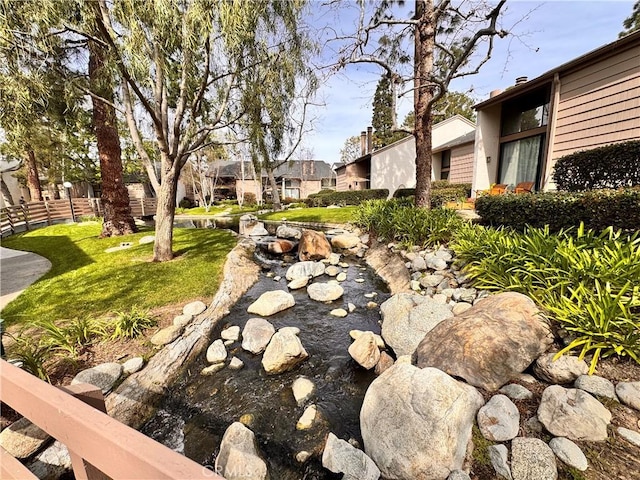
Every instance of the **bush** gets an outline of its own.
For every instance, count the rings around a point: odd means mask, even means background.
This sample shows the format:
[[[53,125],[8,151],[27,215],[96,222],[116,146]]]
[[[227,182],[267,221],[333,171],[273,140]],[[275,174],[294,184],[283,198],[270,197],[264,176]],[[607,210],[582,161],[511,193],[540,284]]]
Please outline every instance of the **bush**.
[[[510,227],[522,231],[527,225],[541,228],[547,226],[553,232],[576,226],[583,222],[586,228],[602,231],[611,225],[614,229],[633,230],[640,230],[640,189],[626,189],[624,190],[603,190],[575,193],[552,192],[527,194],[509,194],[479,197],[475,204],[476,211],[485,225]]]
[[[189,198],[185,197],[179,202],[179,208],[186,209],[192,208],[193,207],[193,203],[192,202]]]
[[[246,192],[245,194],[244,192],[244,205],[249,206],[253,205],[257,205],[257,198],[255,194],[250,192]],[[234,199],[233,203],[234,205],[238,203]]]
[[[320,207],[332,205],[358,205],[367,200],[382,199],[386,199],[390,192],[386,189],[367,189],[365,190],[335,191],[333,190],[322,190],[318,193],[309,195],[305,202],[308,206],[315,207]]]
[[[465,200],[470,196],[471,190],[471,184],[467,183],[450,183],[445,180],[433,181],[431,185],[431,207],[440,207],[445,203],[451,201],[456,201]],[[403,188],[395,191],[393,195],[394,198],[406,198],[415,196],[415,188]]]
[[[640,185],[640,141],[630,141],[610,145],[567,155],[557,160],[554,169],[553,177],[558,189],[572,192],[597,189],[612,188],[622,188]]]
[[[131,308],[129,312],[116,312],[116,317],[112,325],[113,331],[111,335],[111,339],[124,338],[135,338],[142,334],[144,330],[153,327],[157,324],[157,319],[152,316],[148,310],[144,310],[135,306]]]

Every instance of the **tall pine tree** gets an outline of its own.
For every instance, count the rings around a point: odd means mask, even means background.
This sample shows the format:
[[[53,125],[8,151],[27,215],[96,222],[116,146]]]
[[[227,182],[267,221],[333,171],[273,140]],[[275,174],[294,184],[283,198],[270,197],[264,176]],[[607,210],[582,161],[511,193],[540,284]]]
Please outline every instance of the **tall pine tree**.
[[[390,76],[386,74],[382,76],[377,85],[373,101],[373,110],[372,125],[374,129],[374,137],[373,141],[375,149],[381,148],[407,136],[407,133],[397,132],[393,132],[395,109],[394,90]]]

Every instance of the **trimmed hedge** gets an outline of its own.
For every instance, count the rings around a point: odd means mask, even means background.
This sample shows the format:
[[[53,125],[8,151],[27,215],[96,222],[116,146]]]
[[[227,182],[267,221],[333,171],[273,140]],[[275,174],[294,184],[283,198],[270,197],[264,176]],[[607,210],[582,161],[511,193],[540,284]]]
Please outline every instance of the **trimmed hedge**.
[[[509,194],[479,197],[475,203],[476,211],[485,225],[510,227],[522,231],[526,225],[541,228],[547,226],[553,232],[576,226],[583,222],[586,228],[600,231],[608,227],[630,231],[640,230],[640,188],[619,190],[599,190],[573,193],[555,192],[524,194]]]
[[[554,169],[553,177],[558,189],[573,192],[609,188],[622,188],[640,185],[640,141],[628,141],[566,155],[557,160]]]
[[[309,207],[319,207],[333,205],[358,205],[364,201],[368,200],[385,199],[388,197],[389,193],[388,189],[368,189],[366,190],[353,190],[345,191],[323,190],[317,193],[309,195],[304,201]]]
[[[445,203],[451,201],[457,201],[469,198],[471,191],[471,184],[467,183],[450,183],[446,181],[434,181],[431,185],[431,201],[432,207],[440,207]],[[403,188],[395,191],[393,195],[394,198],[405,198],[415,196],[415,188]]]

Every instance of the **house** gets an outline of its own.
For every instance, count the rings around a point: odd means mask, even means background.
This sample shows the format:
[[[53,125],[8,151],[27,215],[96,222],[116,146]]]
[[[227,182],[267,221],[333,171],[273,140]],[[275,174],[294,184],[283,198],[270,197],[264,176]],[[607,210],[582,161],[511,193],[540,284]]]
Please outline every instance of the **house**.
[[[640,139],[640,30],[553,69],[530,81],[523,77],[516,80],[516,85],[503,92],[493,91],[489,99],[476,105],[477,119],[473,180],[473,192],[487,189],[493,184],[506,184],[512,188],[520,182],[534,182],[536,190],[555,190],[552,179],[553,169],[557,159],[565,155],[614,143]]]
[[[388,189],[391,194],[400,188],[414,188],[416,183],[415,152],[415,138],[410,135],[396,142],[369,153],[363,151],[363,155],[350,164],[340,166],[336,171],[338,177],[337,190],[362,189],[368,188],[377,189]],[[447,180],[453,183],[471,183],[473,172],[475,129],[474,123],[458,114],[434,125],[432,129],[432,180]],[[361,147],[370,148],[371,131],[361,134]]]

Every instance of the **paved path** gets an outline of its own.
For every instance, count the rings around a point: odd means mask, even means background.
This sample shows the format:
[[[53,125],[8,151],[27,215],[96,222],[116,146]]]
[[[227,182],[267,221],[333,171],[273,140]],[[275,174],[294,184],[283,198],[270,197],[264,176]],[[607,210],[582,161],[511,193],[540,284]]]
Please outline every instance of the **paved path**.
[[[14,250],[3,247],[0,247],[0,311],[10,302],[18,296],[21,292],[47,272],[51,267],[49,260],[34,253]]]

